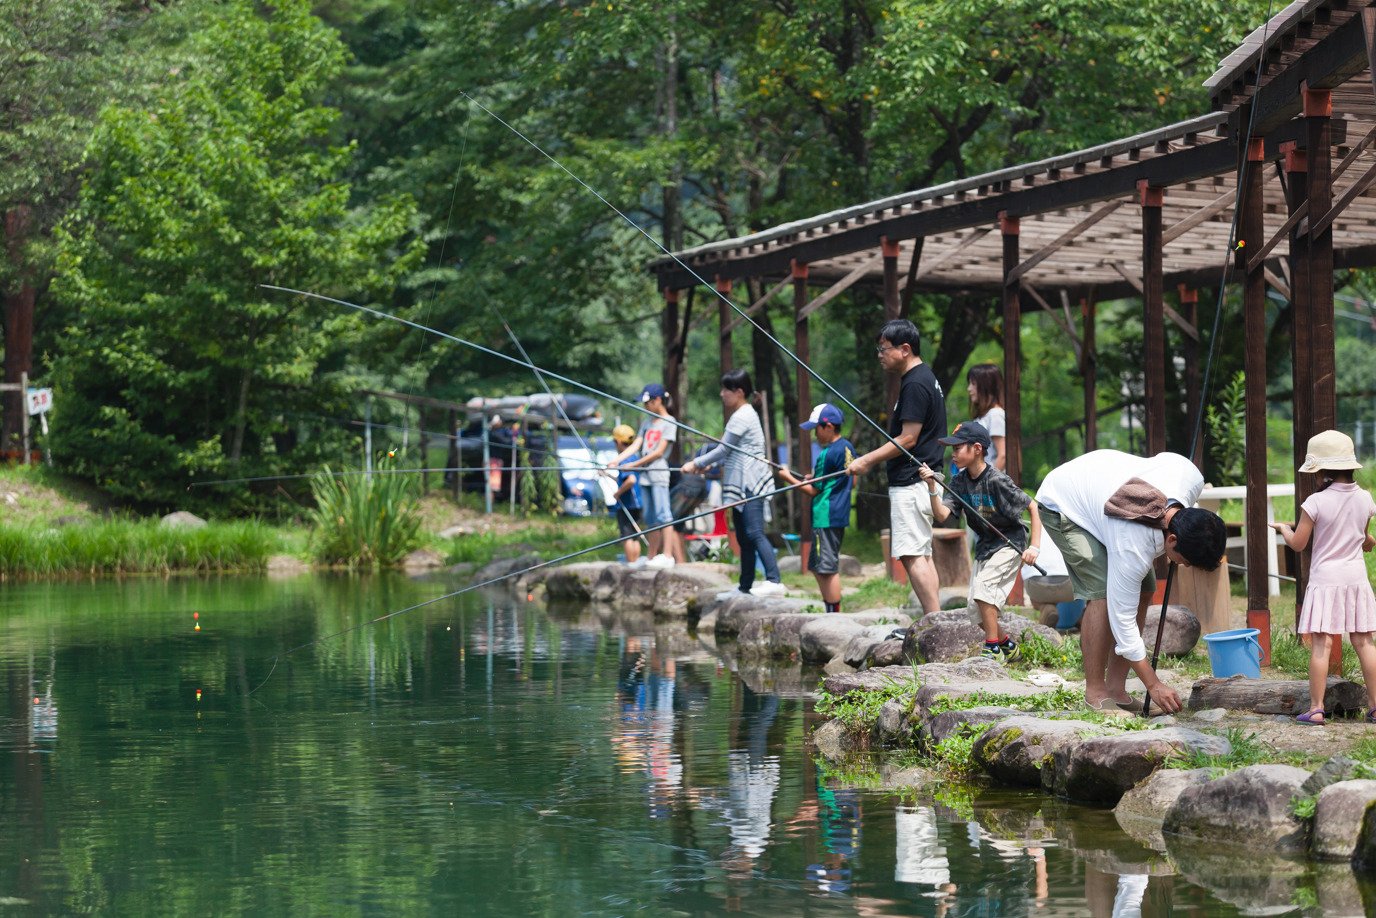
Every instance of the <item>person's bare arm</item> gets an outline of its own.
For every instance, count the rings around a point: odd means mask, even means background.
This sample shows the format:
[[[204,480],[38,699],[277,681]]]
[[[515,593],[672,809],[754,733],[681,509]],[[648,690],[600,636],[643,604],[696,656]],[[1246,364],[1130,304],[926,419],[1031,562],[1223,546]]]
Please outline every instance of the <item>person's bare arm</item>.
[[[935,522],[944,523],[952,516],[952,511],[945,504],[940,495],[940,491],[933,485],[939,478],[938,473],[924,465],[918,472],[923,481],[927,483],[929,496]]]
[[[606,465],[607,469],[611,470],[621,465],[621,463],[638,452],[642,444],[642,438],[636,437],[627,448],[618,453],[615,459]],[[633,464],[628,464],[622,468],[630,468]]]
[[[923,425],[917,421],[905,421],[899,435],[893,439],[900,445],[898,446],[892,441],[888,441],[865,455],[856,458],[850,463],[848,470],[852,475],[857,477],[866,473],[879,464],[902,455],[902,449],[911,452],[920,436]]]
[[[996,454],[992,464],[1001,471],[1005,471],[1006,460],[1005,459],[1005,446],[1006,436],[991,436],[991,440]]]
[[[1293,528],[1286,522],[1276,522],[1269,524],[1271,528],[1280,533],[1287,546],[1294,551],[1303,551],[1307,546],[1312,533],[1314,521],[1307,512],[1302,510],[1298,525]]]
[[[1035,501],[1030,501],[1028,507],[1030,522],[1029,546],[1023,553],[1022,558],[1025,564],[1035,564],[1040,554],[1040,547],[1043,529],[1038,507]]]

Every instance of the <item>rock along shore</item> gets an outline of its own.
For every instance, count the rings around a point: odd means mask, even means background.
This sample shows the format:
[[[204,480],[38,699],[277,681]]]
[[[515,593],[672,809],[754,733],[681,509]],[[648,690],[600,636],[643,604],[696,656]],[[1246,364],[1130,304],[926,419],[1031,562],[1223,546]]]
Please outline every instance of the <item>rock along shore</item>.
[[[1304,682],[1207,678],[1196,681],[1182,715],[1148,721],[1093,712],[1019,710],[1056,687],[1030,685],[994,661],[975,656],[983,634],[966,610],[942,611],[914,621],[905,610],[877,609],[824,616],[816,598],[757,598],[734,590],[734,570],[723,565],[689,564],[663,570],[634,570],[619,564],[594,561],[545,569],[503,581],[514,592],[527,595],[541,585],[549,603],[592,603],[694,624],[699,638],[733,647],[738,661],[824,665],[826,695],[868,713],[860,720],[830,719],[810,737],[820,753],[831,760],[878,748],[931,750],[946,739],[977,735],[969,749],[969,764],[995,784],[1039,790],[1073,802],[1112,807],[1119,825],[1137,840],[1166,854],[1239,858],[1259,843],[1277,857],[1349,861],[1360,871],[1376,871],[1376,783],[1358,762],[1337,755],[1314,772],[1285,764],[1256,764],[1223,774],[1221,768],[1164,768],[1170,759],[1225,760],[1234,748],[1218,728],[1229,711],[1292,716],[1308,698]],[[1365,692],[1354,683],[1331,678],[1325,706],[1337,714],[1363,710]],[[1020,641],[1034,633],[1055,646],[1062,642],[1058,632],[1010,613],[1001,622]],[[476,583],[539,563],[535,555],[496,561],[472,575]],[[793,677],[795,693],[809,693],[800,670]]]

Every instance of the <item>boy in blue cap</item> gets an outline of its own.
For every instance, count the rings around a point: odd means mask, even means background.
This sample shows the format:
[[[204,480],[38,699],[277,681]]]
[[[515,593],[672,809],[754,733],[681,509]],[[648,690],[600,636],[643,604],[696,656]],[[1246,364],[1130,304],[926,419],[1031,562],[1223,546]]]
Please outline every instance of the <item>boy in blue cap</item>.
[[[780,470],[779,476],[812,496],[813,539],[809,555],[809,568],[816,576],[826,613],[840,613],[841,589],[839,577],[839,560],[842,541],[850,516],[853,479],[847,475],[840,475],[813,485],[806,482],[845,470],[854,457],[854,446],[840,433],[844,414],[832,404],[823,403],[814,407],[809,419],[799,425],[801,429],[812,430],[821,450],[817,457],[812,475],[805,479],[800,479],[787,469]]]
[[[953,515],[968,514],[967,505],[977,512],[981,525],[970,524],[976,535],[975,558],[969,589],[969,601],[978,608],[985,633],[983,655],[1009,662],[1018,659],[1021,650],[1011,638],[1001,633],[998,618],[1023,563],[1032,564],[1039,555],[1042,526],[1037,506],[1005,473],[985,461],[992,441],[988,431],[976,421],[959,423],[950,436],[941,438],[939,442],[952,448],[952,459],[959,470],[943,494],[935,485],[936,473],[925,467],[919,473],[927,485],[935,522],[943,523]],[[1025,511],[1031,519],[1030,545],[1020,520]]]

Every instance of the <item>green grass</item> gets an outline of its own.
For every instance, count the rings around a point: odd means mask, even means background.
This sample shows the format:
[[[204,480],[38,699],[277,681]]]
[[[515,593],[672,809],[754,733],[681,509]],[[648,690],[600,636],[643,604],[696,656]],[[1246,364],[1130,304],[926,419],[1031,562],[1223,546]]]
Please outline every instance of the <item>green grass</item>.
[[[159,521],[113,519],[53,528],[33,524],[0,526],[0,577],[13,578],[103,574],[233,571],[263,570],[269,557],[285,551],[288,545],[278,529],[256,521],[210,523],[200,529],[174,529],[161,526]]]
[[[815,707],[816,712],[830,719],[839,720],[848,730],[867,729],[876,722],[880,708],[888,701],[895,698],[906,698],[911,700],[920,684],[914,668],[911,676],[900,679],[889,678],[882,689],[871,691],[857,691],[838,696],[822,690]]]
[[[1232,727],[1222,732],[1205,728],[1200,731],[1227,738],[1232,750],[1227,755],[1209,755],[1197,750],[1188,750],[1174,753],[1167,758],[1164,767],[1186,769],[1209,768],[1217,775],[1241,768],[1259,764],[1285,764],[1312,769],[1324,760],[1327,756],[1295,750],[1279,750],[1261,739],[1255,734],[1238,727]]]
[[[844,609],[851,611],[873,608],[901,608],[906,605],[911,589],[905,584],[899,584],[886,577],[877,577],[862,582],[855,591],[843,597]]]
[[[446,555],[447,564],[472,563],[482,566],[495,558],[521,553],[526,545],[538,546],[538,554],[547,560],[585,549],[616,538],[617,533],[614,525],[610,523],[591,529],[582,527],[575,529],[549,522],[533,522],[529,527],[505,533],[477,533],[467,534],[439,543],[436,547]],[[619,541],[597,552],[591,552],[577,560],[614,560],[621,549]]]
[[[408,476],[385,474],[346,478],[334,476],[327,466],[310,481],[316,506],[308,512],[314,527],[312,550],[317,559],[328,564],[342,564],[352,568],[396,565],[419,544],[420,513],[416,482]],[[377,464],[383,472],[395,467],[394,457],[389,456]]]

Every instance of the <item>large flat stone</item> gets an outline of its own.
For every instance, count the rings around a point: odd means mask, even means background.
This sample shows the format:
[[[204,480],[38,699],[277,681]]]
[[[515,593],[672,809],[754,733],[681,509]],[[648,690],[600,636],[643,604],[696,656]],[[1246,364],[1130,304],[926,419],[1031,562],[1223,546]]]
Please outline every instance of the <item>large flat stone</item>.
[[[706,590],[723,591],[730,588],[731,583],[712,568],[699,569],[691,565],[681,565],[673,568],[658,571],[653,583],[653,596],[651,602],[656,618],[687,618],[699,594]]]
[[[718,601],[714,608],[716,612],[716,634],[718,638],[733,637],[739,634],[748,622],[758,617],[788,613],[799,613],[809,607],[817,607],[817,602],[797,598],[779,597],[761,598],[731,590],[731,594],[727,599]]]
[[[887,638],[886,628],[890,632],[895,627],[906,627],[911,620],[907,615],[891,610],[866,610],[860,612],[822,615],[806,625],[801,632],[799,648],[804,662],[825,663],[844,651],[851,640],[874,629]]]
[[[1227,755],[1232,749],[1226,739],[1181,727],[1167,727],[1162,729],[1137,731],[1087,739],[1055,757],[1054,789],[1057,794],[1077,802],[1115,805],[1125,793],[1162,765],[1165,759],[1176,753],[1196,750],[1208,755]]]
[[[1115,820],[1125,832],[1145,844],[1158,850],[1165,850],[1165,845],[1161,831],[1167,812],[1185,788],[1213,779],[1212,769],[1196,769],[1159,769],[1124,794],[1114,809]]]
[[[817,615],[812,613],[789,613],[759,616],[749,621],[737,636],[737,652],[741,659],[766,658],[801,659],[801,636],[804,627],[817,619]]]
[[[1325,787],[1318,795],[1313,822],[1312,839],[1312,852],[1315,857],[1338,860],[1351,860],[1356,853],[1362,834],[1363,823],[1376,802],[1376,780],[1359,779],[1338,782]]]
[[[619,576],[607,573],[609,568],[616,568],[625,572],[624,566],[610,564],[606,562],[589,562],[562,565],[553,569],[545,579],[546,598],[552,601],[582,602],[596,598],[595,590],[601,578],[605,575],[612,579],[620,580]]]
[[[1237,770],[1214,780],[1184,788],[1170,808],[1163,825],[1163,835],[1177,835],[1220,844],[1244,845],[1282,853],[1296,854],[1304,852],[1308,841],[1308,826],[1291,812],[1291,800],[1310,774],[1307,770],[1285,765],[1255,765]]]
[[[998,722],[1019,714],[1015,709],[1004,707],[985,706],[976,708],[958,709],[944,712],[924,718],[919,726],[916,737],[919,745],[926,748],[933,747],[966,727]]]
[[[1022,713],[996,723],[977,740],[972,751],[972,760],[998,781],[1015,786],[1038,787],[1051,783],[1049,778],[1043,779],[1043,770],[1050,768],[1053,754],[1078,743],[1086,736],[1102,732],[1102,727],[1085,721],[1048,719]]]

